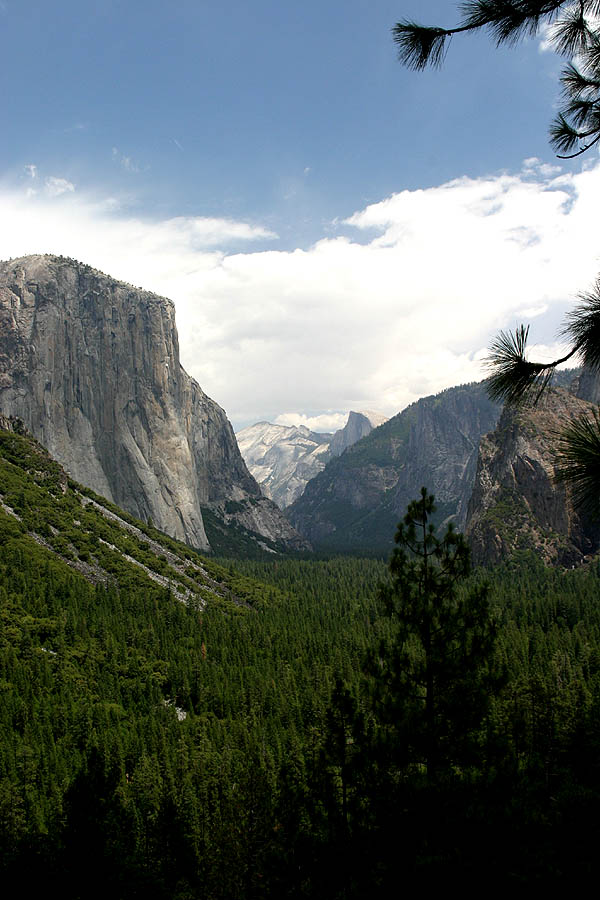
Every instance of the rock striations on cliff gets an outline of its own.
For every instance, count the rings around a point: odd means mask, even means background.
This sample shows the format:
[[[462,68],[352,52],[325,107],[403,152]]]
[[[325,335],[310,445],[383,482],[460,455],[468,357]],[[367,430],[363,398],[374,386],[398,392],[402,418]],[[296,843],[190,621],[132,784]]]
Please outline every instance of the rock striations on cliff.
[[[286,510],[286,514],[296,529],[319,548],[363,552],[388,553],[392,546],[397,522],[405,513],[407,504],[417,496],[423,484],[435,495],[440,519],[454,517],[462,528],[476,468],[477,452],[480,437],[495,426],[500,413],[500,407],[488,399],[483,384],[470,384],[446,390],[439,394],[419,400],[351,446],[339,457],[331,460],[322,472],[308,483],[302,496]]]
[[[204,506],[224,520],[226,508],[235,510],[227,515],[271,541],[292,547],[306,546],[272,502],[266,499],[245,465],[225,413],[180,366],[174,304],[167,299],[116,280],[72,259],[38,254],[0,263],[0,412],[18,417],[74,478],[143,520],[150,519],[162,530],[200,549],[209,549],[202,513]]]
[[[548,391],[537,405],[505,409],[495,431],[481,439],[476,476],[465,528],[476,563],[491,565],[510,555],[516,550],[533,550],[545,563],[567,566],[579,564],[586,556],[597,551],[600,545],[600,526],[583,518],[575,511],[567,488],[555,479],[557,436],[568,420],[583,414],[592,414],[595,406],[559,387]],[[582,378],[586,391],[587,375]]]

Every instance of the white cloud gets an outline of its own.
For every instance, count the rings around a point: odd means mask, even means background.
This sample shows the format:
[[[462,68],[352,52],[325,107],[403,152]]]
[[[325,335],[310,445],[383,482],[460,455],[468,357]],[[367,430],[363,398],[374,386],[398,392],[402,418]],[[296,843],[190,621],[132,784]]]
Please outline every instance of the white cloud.
[[[564,358],[570,351],[570,346],[561,341],[557,341],[550,344],[537,343],[527,347],[527,354],[528,358],[543,362],[551,362],[558,359]],[[558,366],[559,369],[572,368],[581,364],[580,356],[576,355],[564,363]]]
[[[24,166],[24,170],[31,179],[35,179],[37,176],[37,166],[33,164],[28,165]]]
[[[170,297],[176,302],[182,363],[237,424],[275,418],[293,409],[310,422],[349,409],[378,408],[390,416],[418,397],[454,384],[483,377],[482,361],[491,337],[498,330],[535,317],[531,339],[551,345],[557,325],[579,291],[588,289],[600,267],[597,223],[600,163],[573,174],[549,173],[539,161],[529,161],[520,174],[501,173],[477,180],[464,177],[427,190],[403,191],[356,211],[337,231],[308,248],[289,251],[239,249],[243,242],[274,239],[269,229],[229,219],[184,217],[150,221],[132,216],[115,198],[84,196],[67,188],[59,195],[26,197],[23,190],[0,186],[0,244],[6,257],[47,251],[78,258],[120,278]]]
[[[560,165],[544,163],[537,157],[529,157],[523,161],[523,172],[531,174],[533,173],[544,177],[548,177],[559,174],[562,170]]]
[[[52,198],[57,197],[65,193],[71,193],[75,191],[75,187],[73,183],[64,178],[50,176],[45,179],[45,189],[48,196]]]
[[[330,412],[325,413],[313,416],[309,416],[299,413],[282,413],[275,418],[275,424],[288,426],[292,425],[297,426],[303,426],[315,432],[334,432],[344,427],[348,418],[348,412]]]
[[[553,24],[545,22],[541,25],[539,31],[539,40],[538,49],[540,53],[549,52],[554,52],[553,39]]]

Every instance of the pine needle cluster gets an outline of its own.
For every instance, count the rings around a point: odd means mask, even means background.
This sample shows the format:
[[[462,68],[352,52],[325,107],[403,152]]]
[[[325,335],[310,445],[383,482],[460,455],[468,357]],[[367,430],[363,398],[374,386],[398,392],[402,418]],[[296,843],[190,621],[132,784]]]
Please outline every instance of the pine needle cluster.
[[[545,26],[549,27],[548,38],[556,53],[571,59],[561,74],[562,105],[550,128],[550,140],[560,158],[572,158],[583,153],[600,140],[600,0],[465,0],[460,6],[462,17],[458,25],[450,28],[423,26],[407,19],[400,20],[392,29],[393,39],[397,46],[399,60],[410,69],[421,70],[428,66],[439,67],[444,62],[449,40],[458,33],[483,29],[490,33],[497,46],[504,44],[512,45],[526,37],[533,37]]]

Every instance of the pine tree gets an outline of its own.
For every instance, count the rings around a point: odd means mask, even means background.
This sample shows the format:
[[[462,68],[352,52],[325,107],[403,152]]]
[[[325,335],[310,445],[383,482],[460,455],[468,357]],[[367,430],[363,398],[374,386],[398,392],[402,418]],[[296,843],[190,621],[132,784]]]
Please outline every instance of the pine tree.
[[[390,563],[391,583],[381,588],[381,597],[393,622],[393,634],[370,661],[369,669],[373,677],[374,711],[380,726],[380,737],[384,753],[392,767],[426,773],[429,779],[435,779],[470,763],[490,695],[499,680],[492,661],[495,638],[495,628],[490,611],[486,584],[462,585],[470,573],[470,551],[462,535],[449,525],[443,537],[438,537],[432,519],[435,509],[433,496],[423,487],[420,499],[411,502],[395,536],[396,545]]]

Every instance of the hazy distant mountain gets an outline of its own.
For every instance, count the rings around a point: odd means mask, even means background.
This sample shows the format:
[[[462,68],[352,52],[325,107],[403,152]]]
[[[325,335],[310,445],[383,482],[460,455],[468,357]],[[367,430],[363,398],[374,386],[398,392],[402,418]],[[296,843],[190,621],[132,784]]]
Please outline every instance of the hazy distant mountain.
[[[389,419],[379,412],[366,410],[360,412],[350,411],[345,427],[335,432],[331,440],[330,447],[330,453],[332,457],[339,456],[349,447],[368,434],[375,428],[381,425]]]
[[[307,483],[323,469],[328,460],[343,453],[346,449],[387,419],[380,413],[369,411],[357,412],[351,411],[345,426],[334,434],[313,432],[304,426],[287,426],[261,422],[243,429],[236,435],[241,453],[251,473],[261,486],[265,495],[275,501],[280,508],[287,507],[302,494]]]

